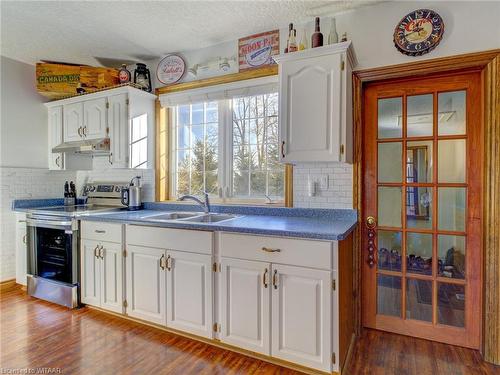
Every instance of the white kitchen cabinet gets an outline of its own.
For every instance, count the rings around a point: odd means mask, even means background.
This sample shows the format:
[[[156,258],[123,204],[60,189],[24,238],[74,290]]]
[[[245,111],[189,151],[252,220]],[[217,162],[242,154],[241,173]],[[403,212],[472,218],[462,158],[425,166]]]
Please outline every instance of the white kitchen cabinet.
[[[48,161],[50,170],[59,170],[64,169],[64,153],[52,153],[52,148],[62,143],[63,139],[63,106],[56,106],[48,109]]]
[[[100,258],[98,258],[97,254],[99,242],[92,240],[87,240],[83,239],[81,242],[81,300],[83,303],[99,307],[100,305],[100,284],[101,280],[100,275]]]
[[[16,213],[16,252],[15,256],[16,272],[16,283],[26,286],[27,282],[27,240],[26,217],[26,213]]]
[[[221,289],[220,293],[221,303],[221,330],[220,337],[221,341],[248,350],[270,356],[270,340],[271,334],[270,330],[271,298],[271,263],[225,258],[221,258]]]
[[[83,239],[81,243],[81,255],[82,259],[81,280],[81,299],[83,303],[103,308],[116,312],[122,312],[123,308],[123,262],[121,244],[117,243]]]
[[[279,125],[281,144],[281,161],[289,163],[300,162],[352,162],[352,140],[351,75],[352,69],[355,64],[355,58],[350,42],[344,42],[273,57],[279,64]]]
[[[94,139],[105,138],[107,135],[107,97],[101,97],[91,100],[87,100],[83,102],[84,114],[84,126],[82,130],[83,135],[85,139]]]
[[[208,255],[177,251],[168,250],[166,262],[167,278],[167,326],[173,328],[208,338],[212,338],[213,310],[212,296],[213,292],[212,271],[212,257]]]
[[[138,126],[147,128],[147,155],[141,155],[141,162],[147,161],[147,168],[153,168],[155,151],[155,95],[129,86],[125,86],[50,102],[45,104],[49,113],[49,164],[51,169],[62,169],[81,170],[97,168],[130,168],[131,148],[130,130],[134,123]],[[109,152],[101,150],[90,155],[68,151],[60,155],[52,153],[52,148],[63,143],[76,142],[70,146],[87,145],[93,140],[105,139],[108,138],[110,147]],[[145,129],[140,128],[142,135]]]
[[[271,356],[325,371],[331,371],[332,359],[332,279],[331,271],[309,269],[301,267],[278,265],[273,264],[272,279],[272,341]]]
[[[74,103],[68,104],[63,106],[63,122],[64,126],[63,133],[63,138],[64,142],[69,142],[82,140],[83,136],[82,130],[84,126],[84,119],[83,102],[79,101]]]
[[[129,127],[128,106],[128,94],[119,94],[119,95],[108,96],[109,109],[108,107],[108,119],[110,143],[111,148],[108,160],[111,166],[118,168],[128,168],[129,157],[128,136]]]
[[[141,246],[127,245],[126,270],[126,285],[127,315],[162,325],[166,325],[166,274],[165,263],[166,257],[165,250]]]

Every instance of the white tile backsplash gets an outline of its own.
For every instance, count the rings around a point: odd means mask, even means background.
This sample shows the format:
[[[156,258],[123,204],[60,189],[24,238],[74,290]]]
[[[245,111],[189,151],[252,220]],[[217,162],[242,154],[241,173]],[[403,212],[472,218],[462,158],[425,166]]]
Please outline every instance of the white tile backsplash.
[[[336,163],[320,162],[322,163],[299,163],[293,166],[293,185],[294,207],[307,208],[353,208],[352,181],[352,164]],[[308,182],[310,179],[319,181],[323,175],[328,177],[328,186],[325,190],[318,185],[315,196],[309,196],[309,191]]]

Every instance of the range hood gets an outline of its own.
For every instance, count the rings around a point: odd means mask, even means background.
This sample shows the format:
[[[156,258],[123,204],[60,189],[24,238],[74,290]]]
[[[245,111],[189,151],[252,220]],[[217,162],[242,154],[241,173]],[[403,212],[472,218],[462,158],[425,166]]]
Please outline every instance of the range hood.
[[[85,140],[68,142],[64,142],[60,144],[52,149],[52,153],[72,153],[95,154],[108,154],[110,151],[110,138],[98,138],[100,139]]]

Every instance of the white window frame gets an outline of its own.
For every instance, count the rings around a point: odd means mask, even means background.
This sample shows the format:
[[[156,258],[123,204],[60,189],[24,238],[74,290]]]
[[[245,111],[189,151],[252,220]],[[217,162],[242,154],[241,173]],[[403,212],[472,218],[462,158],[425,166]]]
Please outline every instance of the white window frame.
[[[218,179],[219,192],[218,196],[211,197],[213,202],[229,204],[266,204],[270,202],[266,197],[258,198],[244,198],[231,196],[233,161],[233,124],[232,97],[228,93],[229,90],[222,90],[229,85],[220,85],[215,89],[209,86],[207,95],[203,94],[204,89],[189,90],[185,92],[174,94],[169,94],[160,96],[161,103],[171,107],[169,123],[170,136],[169,149],[170,158],[169,167],[170,189],[169,193],[173,200],[177,198],[177,188],[177,106],[202,102],[217,101],[218,103],[219,130],[218,155],[219,162]],[[238,96],[252,96],[274,92],[278,92],[277,85],[277,77],[263,77],[266,79],[257,79],[248,81],[237,82],[230,84],[232,89],[240,90],[241,94]],[[255,85],[255,81],[266,84],[275,84],[275,89],[260,93],[252,90],[251,87]],[[272,201],[273,205],[284,205],[286,190],[286,181],[285,181],[282,199]],[[285,175],[285,168],[283,164],[283,171]],[[196,90],[196,95],[192,92]]]

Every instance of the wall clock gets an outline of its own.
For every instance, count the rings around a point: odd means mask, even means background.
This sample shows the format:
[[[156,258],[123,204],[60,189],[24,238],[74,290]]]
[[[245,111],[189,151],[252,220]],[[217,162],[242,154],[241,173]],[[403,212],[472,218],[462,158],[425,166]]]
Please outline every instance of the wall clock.
[[[156,73],[158,80],[162,83],[167,85],[175,83],[179,81],[183,76],[185,72],[186,68],[186,64],[184,60],[180,55],[174,54],[170,54],[165,57],[159,62]]]
[[[394,43],[397,49],[404,54],[412,56],[417,56],[425,54],[431,51],[438,45],[442,38],[444,31],[444,24],[443,20],[439,14],[432,10],[426,9],[418,9],[406,15],[396,26],[393,37]]]

